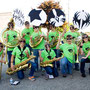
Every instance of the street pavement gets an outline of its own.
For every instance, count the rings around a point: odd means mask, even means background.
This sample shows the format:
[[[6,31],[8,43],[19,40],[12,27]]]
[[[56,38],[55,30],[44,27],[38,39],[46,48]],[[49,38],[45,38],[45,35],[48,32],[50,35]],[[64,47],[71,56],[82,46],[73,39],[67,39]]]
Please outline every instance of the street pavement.
[[[89,64],[86,64],[86,68],[84,69],[86,69],[86,73],[87,77],[85,78],[81,77],[80,71],[77,71],[73,70],[73,75],[72,79],[70,75],[69,75],[65,78],[63,78],[60,72],[60,69],[59,72],[59,77],[52,79],[46,80],[45,77],[45,72],[40,71],[36,72],[35,73],[36,81],[33,81],[33,82],[29,80],[28,79],[29,70],[27,69],[28,70],[24,71],[25,75],[25,78],[22,80],[20,80],[17,78],[17,74],[12,75],[8,75],[6,74],[7,66],[8,65],[3,65],[2,72],[2,77],[0,81],[0,90],[90,90],[90,76],[88,72],[88,70]],[[20,81],[20,84],[16,85],[10,85],[10,81],[9,83],[10,78],[13,78],[13,80],[18,80]]]

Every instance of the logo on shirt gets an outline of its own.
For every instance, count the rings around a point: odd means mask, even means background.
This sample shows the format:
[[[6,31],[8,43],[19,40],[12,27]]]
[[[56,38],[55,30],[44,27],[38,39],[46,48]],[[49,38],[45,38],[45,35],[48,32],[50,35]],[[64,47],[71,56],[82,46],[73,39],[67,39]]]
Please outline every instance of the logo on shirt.
[[[88,52],[90,49],[88,46],[86,49]]]
[[[30,32],[27,32],[27,35],[30,35]]]
[[[71,54],[73,51],[72,49],[68,49],[68,50]]]
[[[15,38],[16,38],[16,35],[12,36]]]

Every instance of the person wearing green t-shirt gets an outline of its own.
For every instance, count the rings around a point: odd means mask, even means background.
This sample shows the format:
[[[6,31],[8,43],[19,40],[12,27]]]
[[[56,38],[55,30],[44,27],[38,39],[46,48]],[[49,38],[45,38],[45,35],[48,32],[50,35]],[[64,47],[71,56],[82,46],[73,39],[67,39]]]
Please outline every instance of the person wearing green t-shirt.
[[[67,35],[71,35],[73,38],[73,39],[78,37],[79,35],[79,33],[75,31],[75,29],[73,25],[70,26],[70,31],[65,33],[64,36],[65,40],[67,36]]]
[[[15,43],[14,39],[17,37],[17,33],[14,29],[14,26],[12,22],[9,22],[8,25],[9,30],[5,32],[4,37],[5,38],[7,43],[12,43],[12,40],[14,44]],[[11,59],[11,54],[14,48],[15,47],[11,48],[8,48],[7,52],[8,58],[8,67],[10,67]]]
[[[32,51],[32,49],[29,44],[30,38],[30,37],[34,31],[32,26],[31,28],[30,25],[28,21],[26,21],[25,24],[25,29],[23,29],[21,34],[24,39],[25,37],[26,42],[26,46],[29,47],[30,51]]]
[[[66,39],[67,35],[71,35],[72,37],[72,43],[76,44],[75,43],[75,40],[80,36],[78,32],[76,32],[74,26],[72,25],[70,25],[70,31],[65,33],[64,36],[65,40]],[[79,64],[77,63],[75,63],[75,70],[78,71],[79,71]]]
[[[3,46],[3,45],[0,41],[0,63],[2,63],[6,64],[6,61],[2,60],[4,57]]]
[[[56,58],[57,56],[57,52],[58,50],[56,48],[57,42],[58,42],[59,32],[55,30],[55,27],[51,25],[50,25],[49,29],[51,30],[48,32],[47,33],[47,39],[49,42],[51,49],[53,49],[56,54]],[[60,66],[60,64],[58,60],[56,63],[57,68],[61,67]],[[55,43],[56,45],[54,45]]]
[[[3,60],[4,56],[3,49],[3,45],[0,41],[0,79],[1,79],[2,67],[2,63],[6,64],[6,61]]]
[[[19,42],[19,46],[16,46],[13,51],[12,53],[11,62],[11,69],[14,70],[14,66],[13,63],[15,59],[15,65],[17,65],[24,61],[28,59],[30,55],[30,51],[28,47],[25,46],[25,42],[26,42],[24,38],[21,38]],[[27,64],[31,64],[31,69],[29,74],[29,78],[32,82],[33,81],[35,80],[34,75],[35,70],[36,66],[37,65],[33,62],[29,61],[28,63],[27,61]],[[19,79],[23,79],[24,77],[24,75],[23,70],[19,70],[17,73],[17,75]]]
[[[86,57],[82,57],[80,67],[81,75],[82,77],[86,77],[85,70],[85,63],[90,63],[90,42],[87,34],[85,34],[82,36],[82,40],[83,42],[80,47],[81,54],[82,56],[84,52],[85,56]],[[90,73],[90,67],[89,69],[89,75]]]
[[[77,48],[76,44],[72,43],[72,36],[71,35],[67,35],[67,39],[66,37],[67,41],[68,42],[61,45],[59,45],[60,43],[61,37],[60,37],[57,45],[56,48],[62,50],[64,55],[64,56],[65,57],[60,60],[61,72],[63,75],[63,77],[66,77],[68,72],[71,76],[72,74],[73,65],[75,62],[75,56],[77,53]]]
[[[39,54],[39,50],[41,50],[45,49],[45,42],[46,38],[45,35],[41,34],[43,33],[39,31],[39,26],[33,26],[34,31],[31,36],[30,39],[30,43],[33,50],[33,55],[37,57],[34,59],[34,60],[37,65],[37,71],[38,69],[38,60]]]
[[[40,57],[41,55],[40,60],[42,62],[48,61],[55,58],[56,54],[55,54],[54,50],[50,49],[50,45],[46,43],[45,46],[45,48],[42,52],[41,50],[41,54]],[[58,76],[58,73],[56,68],[55,67],[55,62],[51,62],[53,63],[49,63],[53,65],[53,67],[49,66],[44,67],[44,69],[45,69],[47,74],[49,78],[52,77],[53,78]]]

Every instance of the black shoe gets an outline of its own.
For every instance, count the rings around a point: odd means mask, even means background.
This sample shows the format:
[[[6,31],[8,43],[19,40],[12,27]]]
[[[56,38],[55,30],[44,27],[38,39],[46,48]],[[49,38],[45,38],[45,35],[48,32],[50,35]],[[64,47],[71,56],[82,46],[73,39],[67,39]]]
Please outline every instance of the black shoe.
[[[63,74],[63,77],[67,77],[67,75],[65,74]]]
[[[89,76],[90,74],[90,67],[89,69]]]
[[[85,77],[86,77],[86,75],[84,73],[80,76]]]

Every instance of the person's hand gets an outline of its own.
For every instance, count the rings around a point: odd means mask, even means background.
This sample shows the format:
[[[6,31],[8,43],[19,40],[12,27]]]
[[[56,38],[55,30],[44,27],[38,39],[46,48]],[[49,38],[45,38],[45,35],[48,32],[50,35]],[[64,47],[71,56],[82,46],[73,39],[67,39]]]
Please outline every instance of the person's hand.
[[[23,37],[27,34],[23,33]]]
[[[28,50],[26,50],[25,53],[28,54]]]
[[[7,38],[9,36],[8,32],[7,34]]]
[[[32,36],[30,36],[31,41],[32,40]]]
[[[14,71],[14,66],[12,62],[11,65],[11,70]]]
[[[87,57],[82,57],[82,59],[87,59]]]

